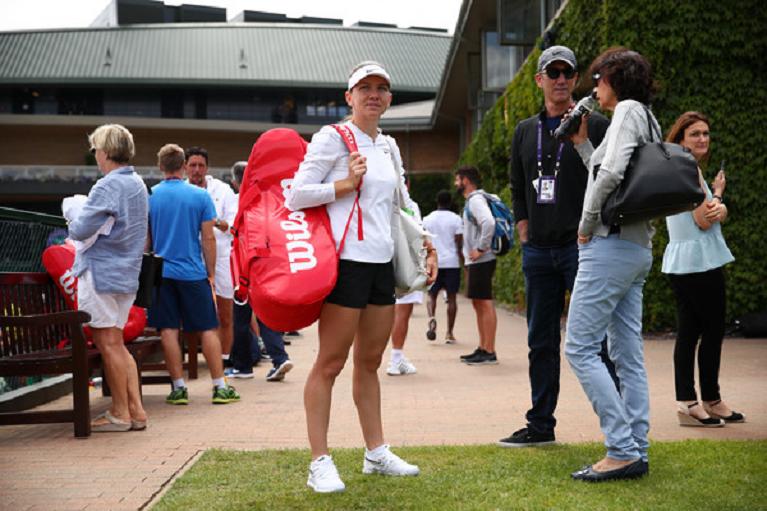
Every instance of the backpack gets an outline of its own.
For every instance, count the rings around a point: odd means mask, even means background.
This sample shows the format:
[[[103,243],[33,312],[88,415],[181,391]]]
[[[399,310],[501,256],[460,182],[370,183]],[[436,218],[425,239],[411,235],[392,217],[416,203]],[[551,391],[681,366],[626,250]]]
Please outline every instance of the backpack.
[[[325,205],[291,212],[284,205],[286,192],[289,188],[293,177],[305,155],[307,144],[299,134],[292,129],[278,128],[263,133],[253,146],[241,185],[238,212],[232,228],[234,236],[231,262],[236,302],[249,301],[256,316],[269,327],[276,331],[293,331],[309,326],[318,319],[325,298],[334,288],[337,276],[337,254]]]
[[[513,214],[507,205],[496,195],[481,191],[486,200],[495,221],[495,230],[491,244],[491,249],[496,256],[501,256],[506,254],[512,247],[514,243],[514,238],[513,236],[515,223]],[[467,216],[469,220],[476,224],[476,221],[468,208],[466,208]]]

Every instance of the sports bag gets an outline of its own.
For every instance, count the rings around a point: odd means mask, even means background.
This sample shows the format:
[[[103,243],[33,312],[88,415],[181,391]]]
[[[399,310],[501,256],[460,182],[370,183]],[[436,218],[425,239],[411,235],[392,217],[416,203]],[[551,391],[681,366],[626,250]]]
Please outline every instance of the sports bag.
[[[292,129],[278,128],[263,133],[253,146],[243,178],[240,192],[238,212],[232,229],[234,235],[231,262],[236,300],[241,303],[248,299],[254,312],[259,319],[275,331],[297,330],[310,325],[318,319],[324,299],[333,289],[337,276],[337,256],[328,216],[324,206],[290,212],[284,205],[285,195],[305,154],[307,143]]]
[[[75,261],[76,251],[74,245],[69,241],[61,245],[51,245],[42,252],[42,263],[48,273],[63,295],[66,303],[72,310],[78,310],[78,278],[73,275],[72,270]],[[136,339],[142,334],[146,325],[146,311],[141,307],[134,305],[130,307],[128,319],[123,328],[123,342],[127,343]],[[92,332],[88,326],[84,325],[82,329],[90,346],[92,343]]]
[[[394,155],[394,149],[388,138],[387,139],[398,183],[395,198],[395,205],[393,209],[391,230],[394,243],[394,252],[392,260],[395,284],[395,296],[400,297],[417,290],[423,290],[427,288],[428,273],[426,267],[427,251],[423,244],[425,238],[429,235],[412,214],[404,207],[404,196],[399,185],[401,169]],[[359,151],[352,132],[346,125],[332,125],[339,132],[350,153]]]
[[[676,144],[663,142],[660,133],[656,132],[655,126],[651,121],[649,110],[645,107],[650,136],[650,142],[636,147],[625,170],[624,177],[617,187],[608,197],[601,210],[602,223],[606,225],[622,225],[671,215],[695,209],[705,198],[705,193],[700,185],[697,161],[687,150]],[[653,138],[654,132],[658,138],[657,143]]]
[[[486,200],[495,222],[495,229],[491,244],[492,252],[497,256],[501,256],[506,254],[510,250],[514,243],[514,238],[513,236],[515,223],[513,214],[506,204],[496,195],[481,191]],[[466,208],[467,216],[470,220],[476,224],[476,221],[468,208]]]

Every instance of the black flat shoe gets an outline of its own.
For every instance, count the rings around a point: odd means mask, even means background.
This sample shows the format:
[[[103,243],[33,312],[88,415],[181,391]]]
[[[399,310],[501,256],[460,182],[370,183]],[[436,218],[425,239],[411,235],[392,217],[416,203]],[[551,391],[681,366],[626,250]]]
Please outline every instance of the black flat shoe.
[[[584,468],[571,474],[571,477],[575,480],[590,482],[600,482],[612,480],[629,479],[633,479],[641,477],[649,473],[649,466],[648,462],[639,459],[623,467],[611,471],[598,472],[594,470],[592,465],[584,467]]]
[[[721,419],[726,423],[741,423],[745,422],[745,416],[741,413],[734,411],[728,416],[723,416],[713,411],[713,407],[721,402],[721,400],[710,402],[704,402],[703,406],[706,411],[712,418]]]

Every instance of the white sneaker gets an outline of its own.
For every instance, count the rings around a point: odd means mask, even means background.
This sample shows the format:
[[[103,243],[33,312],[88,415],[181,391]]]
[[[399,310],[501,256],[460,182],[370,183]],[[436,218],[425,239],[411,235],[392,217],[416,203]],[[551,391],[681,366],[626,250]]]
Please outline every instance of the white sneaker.
[[[309,469],[309,476],[306,484],[316,492],[321,493],[344,492],[345,486],[340,477],[330,455],[324,455],[311,462]]]
[[[388,375],[396,376],[399,375],[415,374],[417,371],[416,367],[406,358],[403,356],[398,362],[390,361],[386,371]]]
[[[379,459],[371,459],[366,451],[363,464],[363,474],[373,474],[375,473],[392,476],[417,476],[420,472],[419,467],[408,463],[403,460],[391,451],[386,444],[384,453]]]

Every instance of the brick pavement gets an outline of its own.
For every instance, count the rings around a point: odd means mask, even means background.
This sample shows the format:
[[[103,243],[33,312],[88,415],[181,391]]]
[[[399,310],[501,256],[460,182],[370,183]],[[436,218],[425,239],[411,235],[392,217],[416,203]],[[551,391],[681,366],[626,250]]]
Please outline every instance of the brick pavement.
[[[203,370],[202,378],[190,383],[191,404],[185,408],[165,405],[166,386],[145,386],[145,401],[151,424],[145,432],[98,434],[82,441],[74,438],[69,424],[0,427],[0,510],[70,510],[138,509],[148,504],[179,473],[186,469],[203,450],[213,447],[250,450],[268,448],[307,448],[302,401],[302,385],[317,350],[316,326],[303,331],[288,349],[296,367],[281,384],[265,382],[266,365],[258,366],[255,379],[234,381],[243,396],[243,402],[224,406],[210,405],[210,382]],[[460,298],[455,346],[425,341],[426,316],[424,307],[415,308],[405,354],[419,368],[416,376],[390,377],[381,372],[386,440],[395,445],[484,444],[493,442],[520,427],[529,402],[525,320],[521,317],[499,309],[498,366],[471,367],[458,362],[458,356],[473,350],[476,329],[471,305]],[[767,358],[767,340],[729,339],[725,340],[721,380],[724,398],[747,414],[748,423],[717,429],[681,428],[676,424],[672,363],[673,340],[649,340],[644,343],[651,390],[651,439],[676,440],[688,438],[737,439],[767,438],[767,381],[763,376]],[[563,359],[557,435],[560,442],[601,441],[598,422],[568,364]],[[341,374],[335,389],[329,441],[332,447],[360,447],[362,442],[351,394],[349,368]],[[104,410],[108,403],[97,391],[90,395],[94,413]],[[440,304],[438,338],[444,337],[444,304]],[[70,396],[44,406],[51,408],[66,406]]]

